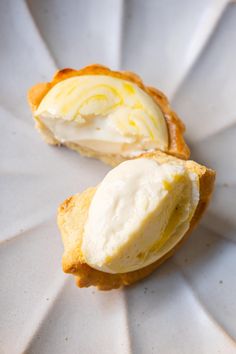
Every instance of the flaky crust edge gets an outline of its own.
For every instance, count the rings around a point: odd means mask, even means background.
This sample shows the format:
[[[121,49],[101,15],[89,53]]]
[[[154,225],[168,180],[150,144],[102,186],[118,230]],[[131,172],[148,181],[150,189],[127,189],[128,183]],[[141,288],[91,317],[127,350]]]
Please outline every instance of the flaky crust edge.
[[[80,249],[80,244],[77,245],[77,248],[66,250],[63,256],[62,264],[64,272],[72,274],[76,277],[76,282],[79,287],[84,287],[95,286],[101,290],[109,290],[132,284],[144,278],[150,274],[162,264],[166,260],[173,255],[176,251],[189,236],[202,216],[208,204],[212,194],[214,186],[215,175],[214,171],[198,164],[193,161],[181,161],[181,163],[186,164],[188,169],[197,173],[199,177],[200,197],[198,205],[191,221],[189,229],[184,236],[175,247],[154,263],[139,270],[120,274],[111,274],[99,271],[92,268],[84,262]],[[83,226],[86,220],[89,206],[95,192],[96,188],[89,188],[81,194],[77,194],[69,198],[61,204],[58,210],[58,225],[61,232],[65,247],[72,232],[83,232]],[[160,162],[167,162],[176,158],[167,155],[161,152],[146,154],[143,156],[156,159]],[[78,216],[78,212],[80,216],[79,224],[74,225],[74,230],[71,230],[71,224],[68,228],[68,222],[70,225],[73,211]]]
[[[117,71],[113,71],[106,67],[98,64],[94,64],[85,67],[80,70],[76,70],[67,68],[57,71],[51,82],[35,84],[28,92],[28,101],[32,111],[34,113],[43,98],[54,85],[61,81],[74,76],[87,75],[106,75],[123,79],[134,83],[151,96],[160,107],[164,114],[167,123],[169,138],[169,144],[167,153],[183,159],[189,159],[190,151],[185,141],[183,135],[185,130],[185,126],[176,113],[172,111],[167,97],[160,91],[153,87],[145,86],[140,77],[133,72],[123,71],[119,72]],[[72,143],[65,143],[64,145],[86,156],[99,158],[100,160],[113,166],[125,160],[124,157],[111,154],[109,155],[101,155],[94,151],[89,149],[83,149],[80,145]],[[36,126],[42,135],[45,141],[49,144],[56,145],[60,145],[60,143],[54,138],[52,134],[41,121],[36,121]]]

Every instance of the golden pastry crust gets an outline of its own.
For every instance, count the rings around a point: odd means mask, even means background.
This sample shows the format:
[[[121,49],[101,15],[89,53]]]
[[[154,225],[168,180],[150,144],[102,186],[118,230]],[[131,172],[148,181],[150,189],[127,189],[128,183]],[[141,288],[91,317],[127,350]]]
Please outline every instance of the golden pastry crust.
[[[84,226],[87,219],[88,212],[91,201],[97,188],[89,188],[82,193],[72,196],[62,203],[58,210],[58,225],[60,229],[65,249],[62,262],[64,272],[73,274],[76,278],[77,286],[84,287],[95,286],[102,290],[109,290],[123,286],[129,285],[138,281],[152,273],[157,267],[167,259],[172,256],[182,243],[186,240],[201,217],[206,208],[212,194],[214,185],[215,175],[214,171],[198,164],[192,161],[186,161],[178,160],[190,170],[198,174],[200,185],[200,197],[198,205],[190,224],[190,228],[177,245],[161,258],[155,262],[139,270],[120,274],[111,274],[96,270],[87,265],[84,260],[81,252],[81,248]],[[160,163],[172,161],[176,158],[167,155],[161,152],[145,154],[142,156],[155,159]]]
[[[59,71],[54,76],[52,81],[48,83],[39,83],[31,88],[28,93],[28,101],[33,113],[38,107],[41,101],[51,88],[59,82],[74,76],[87,75],[106,75],[130,81],[134,83],[151,96],[161,109],[165,117],[168,129],[169,141],[168,151],[164,151],[182,159],[188,159],[190,153],[189,149],[184,140],[183,135],[185,130],[185,126],[174,111],[172,111],[167,98],[162,92],[152,87],[145,86],[139,76],[131,72],[124,71],[120,72],[111,70],[104,66],[95,64],[85,67],[80,70],[76,70],[67,68]],[[124,157],[112,154],[104,156],[90,149],[83,149],[80,145],[72,143],[65,143],[64,145],[86,156],[92,157],[96,157],[113,166],[125,160]],[[42,122],[37,121],[36,126],[42,134],[45,141],[50,144],[56,145],[60,144]]]

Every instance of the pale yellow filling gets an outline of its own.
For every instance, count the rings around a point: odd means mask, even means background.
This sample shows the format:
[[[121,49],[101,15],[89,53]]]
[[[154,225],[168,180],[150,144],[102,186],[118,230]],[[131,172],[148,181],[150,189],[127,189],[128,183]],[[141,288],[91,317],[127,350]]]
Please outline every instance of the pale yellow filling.
[[[168,146],[168,133],[165,119],[162,112],[159,107],[150,96],[135,84],[128,81],[108,76],[100,75],[84,75],[70,78],[60,82],[51,89],[43,99],[35,113],[35,118],[43,122],[61,143],[68,142],[78,143],[82,146],[89,147],[97,152],[110,153],[110,145],[113,152],[126,156],[131,155],[151,149],[157,149],[166,150]]]
[[[89,209],[88,219],[85,226],[82,249],[85,260],[92,267],[110,273],[122,273],[140,269],[154,262],[170,250],[183,236],[188,229],[199,199],[199,185],[198,176],[187,171],[183,164],[177,162],[160,164],[151,159],[141,158],[139,159],[125,162],[109,172],[97,189]]]

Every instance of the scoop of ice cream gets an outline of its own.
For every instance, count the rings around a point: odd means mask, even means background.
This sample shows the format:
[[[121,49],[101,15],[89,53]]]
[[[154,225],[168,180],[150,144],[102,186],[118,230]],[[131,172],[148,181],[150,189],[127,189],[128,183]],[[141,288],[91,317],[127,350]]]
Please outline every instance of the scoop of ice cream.
[[[82,246],[82,252],[87,264],[96,269],[111,273],[122,273],[140,269],[156,261],[179,241],[188,229],[193,215],[199,200],[199,184],[197,174],[189,173],[185,166],[176,161],[161,164],[152,159],[140,158],[124,162],[109,172],[98,187],[90,205],[87,221],[85,225]]]

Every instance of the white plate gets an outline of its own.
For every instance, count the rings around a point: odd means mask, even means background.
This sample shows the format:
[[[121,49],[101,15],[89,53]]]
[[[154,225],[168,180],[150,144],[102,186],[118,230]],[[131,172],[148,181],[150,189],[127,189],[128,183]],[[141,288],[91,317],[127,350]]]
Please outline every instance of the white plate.
[[[14,354],[107,353],[165,353],[169,354],[236,353],[236,219],[235,215],[236,201],[236,3],[214,0],[118,1],[104,0],[56,1],[14,1],[2,0],[0,4],[0,66],[1,70],[0,117],[1,188],[0,301],[0,353]],[[71,276],[61,273],[62,246],[55,220],[56,208],[66,197],[100,181],[109,168],[97,161],[84,158],[63,148],[53,148],[44,144],[35,130],[26,101],[26,90],[36,82],[50,80],[57,67],[79,67],[94,62],[102,63],[116,69],[130,69],[140,74],[146,82],[164,90],[170,98],[174,107],[187,124],[187,137],[191,145],[193,157],[217,170],[217,186],[209,211],[195,233],[177,254],[146,280],[127,289],[104,293],[92,289],[77,289]]]

